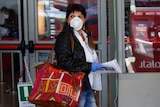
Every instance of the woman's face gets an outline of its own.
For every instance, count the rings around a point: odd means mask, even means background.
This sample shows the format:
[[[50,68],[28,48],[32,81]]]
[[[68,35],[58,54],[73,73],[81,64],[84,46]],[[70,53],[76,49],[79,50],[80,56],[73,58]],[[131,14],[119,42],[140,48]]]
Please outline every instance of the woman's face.
[[[83,24],[85,23],[86,19],[83,14],[79,11],[75,11],[71,13],[70,12],[70,16],[69,14],[67,21],[69,25],[70,23],[70,22],[74,17],[78,17],[82,20]]]
[[[2,15],[3,14],[5,19],[8,19],[9,17],[9,13],[6,11],[2,11]]]

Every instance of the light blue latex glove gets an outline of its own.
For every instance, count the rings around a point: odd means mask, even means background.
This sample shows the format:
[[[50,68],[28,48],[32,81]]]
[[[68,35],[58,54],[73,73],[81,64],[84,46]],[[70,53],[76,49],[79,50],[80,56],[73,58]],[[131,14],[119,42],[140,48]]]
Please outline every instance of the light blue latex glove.
[[[98,70],[104,70],[104,69],[100,63],[93,62],[92,64],[91,71],[94,72]]]

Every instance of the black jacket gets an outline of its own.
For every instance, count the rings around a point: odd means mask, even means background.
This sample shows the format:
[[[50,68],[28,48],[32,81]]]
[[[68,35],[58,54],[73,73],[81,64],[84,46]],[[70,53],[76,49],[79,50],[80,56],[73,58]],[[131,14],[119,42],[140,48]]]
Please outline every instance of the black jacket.
[[[82,86],[82,90],[86,90],[91,89],[90,82],[89,84],[88,74],[90,73],[91,69],[91,63],[87,62],[86,63],[86,59],[85,55],[84,50],[77,38],[73,35],[74,39],[74,49],[72,53],[71,42],[70,34],[72,34],[68,31],[65,31],[63,32],[62,32],[58,35],[55,45],[54,49],[56,54],[57,62],[58,66],[59,66],[63,69],[68,70],[72,72],[76,72],[81,71],[85,73],[85,74],[82,84],[83,84]]]

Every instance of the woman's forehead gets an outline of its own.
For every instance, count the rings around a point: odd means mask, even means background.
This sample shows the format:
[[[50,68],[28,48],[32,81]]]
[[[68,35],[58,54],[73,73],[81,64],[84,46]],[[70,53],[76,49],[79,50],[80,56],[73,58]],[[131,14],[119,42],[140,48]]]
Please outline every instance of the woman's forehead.
[[[74,14],[74,15],[78,14],[79,15],[83,15],[81,11],[74,11],[69,14]]]

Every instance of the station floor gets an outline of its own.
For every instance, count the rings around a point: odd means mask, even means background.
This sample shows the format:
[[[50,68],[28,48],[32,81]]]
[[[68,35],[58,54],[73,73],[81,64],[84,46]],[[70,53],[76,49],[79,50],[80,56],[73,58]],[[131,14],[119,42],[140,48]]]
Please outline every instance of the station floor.
[[[17,91],[12,90],[10,85],[12,84],[6,83],[1,83],[0,86],[0,107],[19,107],[18,104],[18,98],[17,95],[18,97]]]
[[[1,73],[0,80],[0,107],[19,107],[18,96],[17,88],[17,84],[19,79],[19,74],[16,74],[15,72],[14,76],[13,76],[11,71],[7,71],[9,72],[5,72]],[[3,73],[3,77],[2,75]]]

